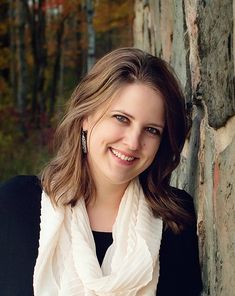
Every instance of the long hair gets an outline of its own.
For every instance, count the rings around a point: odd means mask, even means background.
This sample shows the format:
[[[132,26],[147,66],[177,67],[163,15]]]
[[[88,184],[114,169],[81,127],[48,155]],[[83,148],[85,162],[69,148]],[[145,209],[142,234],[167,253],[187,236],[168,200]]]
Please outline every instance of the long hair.
[[[55,140],[57,148],[57,155],[45,168],[42,174],[42,182],[43,188],[55,205],[75,205],[79,197],[83,196],[87,203],[95,192],[95,186],[90,173],[86,158],[82,151],[81,140],[82,123],[85,118],[103,106],[107,106],[113,100],[115,93],[125,85],[135,83],[142,83],[161,93],[164,100],[166,122],[160,146],[155,158],[150,167],[140,174],[139,178],[147,200],[155,215],[161,216],[165,224],[175,232],[179,232],[190,219],[189,215],[178,201],[169,184],[172,171],[176,168],[180,160],[180,154],[185,140],[187,129],[186,122],[184,97],[178,80],[173,71],[167,63],[159,58],[135,48],[120,48],[106,55],[98,61],[78,85],[73,93],[68,105],[67,111],[55,134]]]

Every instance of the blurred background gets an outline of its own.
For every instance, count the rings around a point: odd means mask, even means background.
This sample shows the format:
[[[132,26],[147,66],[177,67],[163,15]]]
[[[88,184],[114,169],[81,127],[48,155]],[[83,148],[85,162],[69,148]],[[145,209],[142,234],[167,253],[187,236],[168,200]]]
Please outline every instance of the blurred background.
[[[62,116],[65,104],[74,88],[96,59],[115,48],[133,45],[133,32],[134,0],[95,0],[0,0],[0,7],[0,182],[18,174],[38,174],[41,168],[52,155],[52,141],[55,127]]]

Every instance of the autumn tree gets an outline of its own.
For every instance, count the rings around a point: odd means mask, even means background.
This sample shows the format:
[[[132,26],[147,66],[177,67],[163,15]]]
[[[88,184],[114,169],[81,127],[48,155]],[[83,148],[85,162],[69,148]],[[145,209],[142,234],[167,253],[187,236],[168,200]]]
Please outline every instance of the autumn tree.
[[[1,1],[0,6],[0,20],[1,18],[0,27],[0,105],[3,101],[3,98],[7,96],[8,95],[9,85],[9,73],[10,75],[9,67],[10,53],[9,49],[10,41],[10,36],[8,31],[9,27],[9,20],[8,15],[9,5],[8,1]]]
[[[86,0],[85,3],[85,9],[87,20],[87,37],[88,41],[87,46],[87,70],[89,70],[91,68],[95,61],[95,31],[93,23],[94,9],[94,1],[92,0]]]
[[[16,5],[17,9],[16,10],[16,43],[18,67],[18,74],[17,76],[18,80],[17,87],[18,85],[17,92],[17,108],[19,113],[20,121],[20,128],[22,132],[23,135],[26,136],[26,130],[24,122],[25,112],[26,107],[27,85],[27,70],[25,54],[25,44],[24,40],[25,32],[25,24],[26,26],[25,17],[25,10],[23,4],[21,0],[17,0]]]
[[[16,38],[17,40],[16,33],[16,1],[14,0],[9,0],[8,3],[9,3],[8,10],[8,24],[9,44],[9,63],[8,63],[10,75],[9,80],[11,101],[15,103],[17,102],[17,74],[16,65],[17,61],[16,52]]]
[[[40,116],[44,115],[46,107],[45,96],[44,94],[45,70],[47,63],[47,58],[46,35],[46,23],[45,4],[45,0],[41,0],[29,2],[28,0],[21,0],[24,6],[26,12],[28,24],[31,32],[31,44],[32,52],[34,63],[34,67],[32,99],[32,106],[31,108],[33,121],[38,125],[40,125]]]
[[[95,9],[94,22],[94,26],[96,33],[96,57],[99,57],[115,48],[121,47],[132,46],[133,44],[133,36],[132,27],[134,15],[134,0],[118,0],[114,1],[104,0],[96,1]]]

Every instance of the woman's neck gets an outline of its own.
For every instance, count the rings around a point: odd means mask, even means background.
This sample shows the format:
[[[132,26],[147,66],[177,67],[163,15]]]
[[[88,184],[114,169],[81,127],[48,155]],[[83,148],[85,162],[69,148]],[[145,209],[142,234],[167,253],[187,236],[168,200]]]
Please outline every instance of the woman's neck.
[[[87,205],[87,211],[90,222],[91,228],[92,230],[106,232],[111,232],[114,222],[115,222],[119,207],[121,200],[127,186],[127,184],[122,186],[118,185],[108,184],[103,184],[100,187],[97,183],[96,188],[96,194]]]

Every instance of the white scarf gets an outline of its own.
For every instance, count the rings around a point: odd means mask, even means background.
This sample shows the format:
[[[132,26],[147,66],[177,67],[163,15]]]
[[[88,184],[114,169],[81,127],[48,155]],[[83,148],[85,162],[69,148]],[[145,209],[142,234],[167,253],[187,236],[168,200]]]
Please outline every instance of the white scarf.
[[[120,204],[116,220],[112,228],[113,242],[106,252],[101,268],[96,255],[96,248],[85,205],[84,200],[80,199],[75,207],[57,208],[53,207],[49,198],[44,192],[42,193],[41,226],[39,245],[39,252],[34,272],[34,296],[118,296],[151,296],[155,295],[159,274],[159,252],[162,233],[162,220],[154,217],[151,210],[146,201],[141,187],[138,181],[132,181],[126,190]]]

